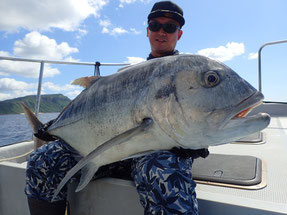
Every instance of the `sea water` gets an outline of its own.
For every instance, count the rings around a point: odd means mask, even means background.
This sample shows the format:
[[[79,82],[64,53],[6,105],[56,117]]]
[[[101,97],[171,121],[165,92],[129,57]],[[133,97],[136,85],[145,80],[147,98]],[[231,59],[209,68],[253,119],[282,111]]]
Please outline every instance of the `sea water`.
[[[0,147],[2,146],[9,145],[20,142],[28,140],[32,140],[32,129],[24,114],[17,114],[13,115],[0,115]],[[44,123],[56,118],[57,117],[59,113],[40,113],[38,117],[40,121]]]

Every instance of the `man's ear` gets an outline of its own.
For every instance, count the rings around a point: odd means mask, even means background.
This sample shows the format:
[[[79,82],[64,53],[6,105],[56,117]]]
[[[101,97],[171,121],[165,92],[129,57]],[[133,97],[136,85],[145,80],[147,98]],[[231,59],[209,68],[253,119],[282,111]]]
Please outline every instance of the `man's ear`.
[[[147,26],[147,37],[149,37],[149,28]]]
[[[179,41],[181,37],[183,33],[183,31],[181,30],[179,30],[178,35],[178,39]]]

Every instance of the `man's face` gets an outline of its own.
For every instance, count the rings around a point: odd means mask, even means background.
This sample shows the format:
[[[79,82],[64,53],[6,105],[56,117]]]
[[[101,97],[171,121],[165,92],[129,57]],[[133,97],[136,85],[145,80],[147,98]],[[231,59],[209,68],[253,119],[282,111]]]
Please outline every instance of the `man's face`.
[[[159,31],[155,32],[152,31],[147,28],[147,38],[148,36],[150,42],[152,55],[155,57],[160,57],[165,55],[166,53],[171,52],[174,50],[177,42],[180,38],[182,34],[182,30],[178,29],[173,33],[168,33],[163,30],[163,28],[162,27]],[[162,24],[170,23],[175,24],[178,26],[180,26],[178,22],[172,19],[164,17],[157,17],[159,18],[154,18],[149,22],[154,21],[158,22]]]

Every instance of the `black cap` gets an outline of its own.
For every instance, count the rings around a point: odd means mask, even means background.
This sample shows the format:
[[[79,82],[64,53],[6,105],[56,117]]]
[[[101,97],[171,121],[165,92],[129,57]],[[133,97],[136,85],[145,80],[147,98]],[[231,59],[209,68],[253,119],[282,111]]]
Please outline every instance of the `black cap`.
[[[148,16],[148,23],[151,19],[159,17],[165,17],[173,19],[179,23],[181,28],[185,23],[185,21],[183,17],[183,10],[176,4],[170,1],[163,1],[155,3],[149,15]]]

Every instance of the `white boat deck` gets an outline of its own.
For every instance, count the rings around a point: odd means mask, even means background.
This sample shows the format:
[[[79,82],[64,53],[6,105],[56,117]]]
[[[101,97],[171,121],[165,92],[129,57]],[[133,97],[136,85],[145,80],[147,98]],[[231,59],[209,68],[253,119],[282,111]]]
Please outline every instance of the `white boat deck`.
[[[232,144],[213,147],[210,150],[211,153],[222,154],[247,155],[254,156],[262,159],[266,167],[267,186],[265,188],[257,190],[248,190],[231,188],[198,184],[197,189],[198,198],[207,201],[214,201],[223,204],[237,205],[237,206],[249,208],[255,208],[268,211],[272,211],[284,214],[287,214],[287,145],[287,117],[273,117],[268,128],[264,130],[265,142],[264,144]],[[209,213],[204,213],[205,209],[203,206],[202,209],[203,214],[208,214]],[[218,210],[218,206],[212,210]],[[238,213],[242,215],[247,213]],[[263,212],[258,214],[264,214]]]

